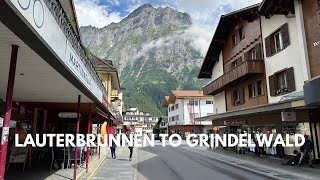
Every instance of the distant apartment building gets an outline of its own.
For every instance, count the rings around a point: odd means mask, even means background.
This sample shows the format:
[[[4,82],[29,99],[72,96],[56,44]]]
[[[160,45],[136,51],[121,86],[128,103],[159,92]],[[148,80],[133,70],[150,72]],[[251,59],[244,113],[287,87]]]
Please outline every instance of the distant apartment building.
[[[214,114],[214,104],[213,97],[209,96],[203,95],[203,91],[183,90],[173,90],[170,96],[165,96],[165,99],[163,101],[163,107],[167,109],[168,117],[169,133],[177,133],[181,135],[187,135],[194,132],[205,133],[209,130],[211,130],[211,121],[195,121],[196,118],[212,115]]]
[[[124,116],[124,125],[134,126],[139,125],[145,124],[147,127],[151,127],[158,122],[158,117],[150,114],[149,112],[143,112],[138,110],[140,109],[136,108],[128,108],[125,113]]]

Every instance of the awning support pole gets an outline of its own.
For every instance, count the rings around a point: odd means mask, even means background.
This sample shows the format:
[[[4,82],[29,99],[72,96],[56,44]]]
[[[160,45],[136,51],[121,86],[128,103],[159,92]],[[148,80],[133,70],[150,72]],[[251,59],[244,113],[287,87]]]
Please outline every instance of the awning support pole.
[[[73,180],[76,180],[77,172],[77,164],[78,148],[78,139],[77,137],[79,133],[80,115],[80,107],[81,95],[78,95],[77,113],[77,118],[76,133],[76,138],[75,138],[76,140],[75,147],[76,145],[75,150],[74,165],[74,169]]]
[[[88,125],[87,130],[88,128],[87,134],[90,134],[91,132],[91,107],[89,107],[88,118]],[[89,164],[88,166],[88,164],[90,152],[90,146],[87,146],[86,155],[86,173],[88,173]]]
[[[98,159],[100,159],[100,146],[98,145]],[[101,128],[102,128],[101,124],[99,124],[99,129],[100,129],[100,132],[99,133],[101,134]],[[101,141],[101,139],[99,141]],[[101,123],[101,122],[100,122]]]
[[[8,143],[9,127],[11,117],[12,105],[12,101],[14,86],[16,70],[17,58],[18,50],[19,46],[15,45],[12,45],[11,56],[9,73],[7,86],[6,99],[5,114],[4,114],[1,140],[0,149],[0,180],[3,180],[4,178],[5,167],[6,161],[6,156]]]

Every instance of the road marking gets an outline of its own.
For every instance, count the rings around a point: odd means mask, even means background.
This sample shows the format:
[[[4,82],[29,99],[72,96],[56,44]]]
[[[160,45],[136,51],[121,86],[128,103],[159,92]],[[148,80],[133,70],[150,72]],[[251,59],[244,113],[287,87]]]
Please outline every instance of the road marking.
[[[104,158],[94,170],[91,175],[87,178],[87,180],[91,179],[93,176],[93,174],[94,176],[96,172],[101,166],[103,162],[104,164],[105,159],[106,161],[106,155]]]
[[[82,170],[76,177],[76,179],[79,179],[86,170],[86,168]],[[88,168],[98,159],[98,155],[93,161],[89,163]]]

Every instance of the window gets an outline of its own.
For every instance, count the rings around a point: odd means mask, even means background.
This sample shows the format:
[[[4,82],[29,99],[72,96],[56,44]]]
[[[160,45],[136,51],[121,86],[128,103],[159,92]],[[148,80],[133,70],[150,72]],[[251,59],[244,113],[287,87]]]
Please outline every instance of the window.
[[[194,118],[199,118],[199,113],[192,113]]]
[[[282,38],[280,30],[279,32],[276,32],[273,37],[274,38],[275,48],[275,52],[277,52],[283,49],[283,45]]]
[[[206,104],[213,104],[213,101],[206,101]]]
[[[233,35],[232,36],[232,45],[235,46],[236,46],[237,42],[235,34]]]
[[[233,91],[232,98],[232,103],[235,107],[236,106],[240,105],[244,103],[244,93],[243,89],[240,89]]]
[[[191,100],[190,99],[189,104],[193,106],[198,106],[198,101],[196,100]]]
[[[277,30],[273,33],[267,37],[265,39],[265,44],[266,56],[268,57],[272,56],[285,48],[290,45],[290,41],[288,25],[289,24],[285,23]]]
[[[286,71],[282,71],[284,72],[281,72],[277,74],[276,75],[276,79],[277,77],[276,82],[277,82],[276,85],[277,90],[281,90],[281,89],[285,90],[287,87],[287,78]]]
[[[239,30],[239,34],[240,40],[244,39],[245,37],[244,31],[242,26],[241,28],[240,26]]]
[[[176,104],[175,107],[175,109],[178,109],[179,105],[180,104]]]
[[[251,84],[248,86],[249,94],[249,98],[257,97],[256,96],[256,89],[255,84]]]
[[[269,76],[269,81],[270,95],[273,96],[279,95],[295,91],[295,84],[294,71],[293,67],[287,69],[277,73],[271,76]]]
[[[242,57],[237,58],[235,61],[234,60],[231,64],[231,68],[235,68],[236,67],[242,63]]]
[[[251,50],[251,58],[252,60],[256,60],[257,58],[257,53],[256,49],[252,49],[254,50]]]
[[[263,85],[262,80],[261,80],[257,82],[257,90],[258,96],[264,95],[263,94]]]

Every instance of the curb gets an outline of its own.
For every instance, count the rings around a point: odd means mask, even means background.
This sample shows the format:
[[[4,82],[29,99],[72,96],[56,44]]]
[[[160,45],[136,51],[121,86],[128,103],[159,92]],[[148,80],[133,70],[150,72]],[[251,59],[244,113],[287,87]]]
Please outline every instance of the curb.
[[[140,148],[137,148],[135,162],[135,169],[134,180],[137,180],[138,178],[138,165],[137,167],[138,163],[138,157],[139,153],[138,155],[139,149]]]
[[[86,171],[86,169],[83,169],[76,177],[76,179],[80,179]],[[89,169],[90,167],[98,158],[97,156],[93,161],[89,163]]]
[[[96,174],[97,170],[99,170],[101,166],[105,161],[107,158],[105,155],[104,157],[99,164],[93,171],[87,179],[88,180],[89,180]]]

